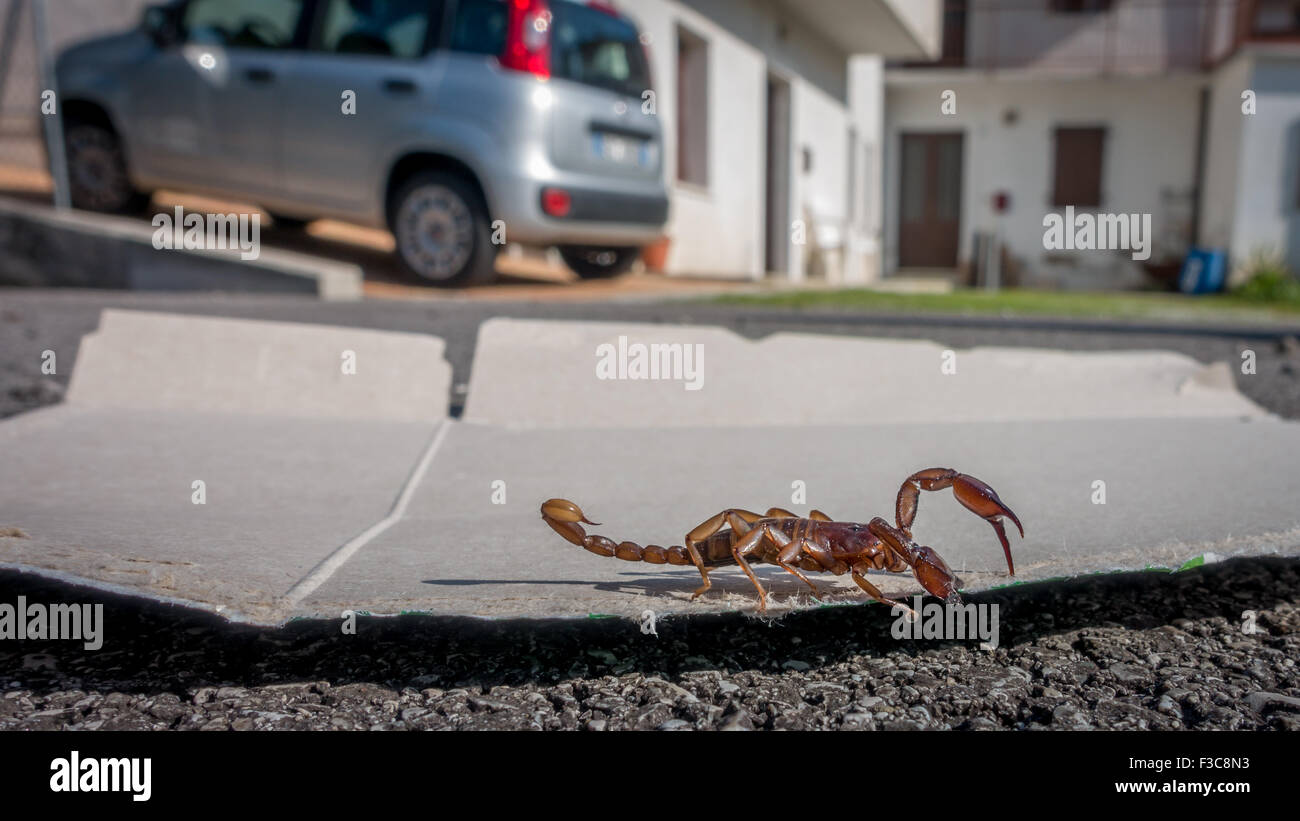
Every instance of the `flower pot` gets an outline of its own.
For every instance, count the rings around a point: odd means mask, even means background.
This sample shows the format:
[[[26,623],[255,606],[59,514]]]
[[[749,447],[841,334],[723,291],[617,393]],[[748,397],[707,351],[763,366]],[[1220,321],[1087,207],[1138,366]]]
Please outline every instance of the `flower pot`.
[[[642,252],[642,257],[647,270],[656,273],[664,273],[671,241],[669,237],[661,237],[645,247]]]

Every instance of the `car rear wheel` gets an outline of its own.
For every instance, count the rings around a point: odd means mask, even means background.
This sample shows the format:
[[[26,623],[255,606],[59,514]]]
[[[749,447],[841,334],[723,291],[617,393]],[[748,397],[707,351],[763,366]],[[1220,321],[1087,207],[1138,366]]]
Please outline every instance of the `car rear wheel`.
[[[440,284],[470,285],[490,282],[495,276],[494,262],[498,248],[491,241],[491,227],[486,205],[473,185],[460,176],[443,172],[422,172],[405,181],[395,194],[390,212],[398,257],[405,269],[416,276]]]
[[[636,247],[560,246],[559,251],[566,264],[580,277],[586,279],[614,277],[629,270],[641,254],[641,249]]]
[[[142,212],[147,208],[151,196],[135,189],[130,183],[125,156],[118,136],[104,125],[72,121],[67,124],[64,137],[71,202],[75,208],[102,212],[125,214]]]
[[[285,231],[302,232],[313,220],[286,216],[270,212],[274,227]]]

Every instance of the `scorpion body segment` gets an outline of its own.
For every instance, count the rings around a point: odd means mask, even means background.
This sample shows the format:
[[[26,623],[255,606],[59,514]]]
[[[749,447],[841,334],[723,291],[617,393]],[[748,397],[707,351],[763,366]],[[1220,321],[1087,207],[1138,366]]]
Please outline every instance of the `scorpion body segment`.
[[[733,507],[717,513],[686,534],[684,544],[667,547],[615,541],[600,535],[589,535],[581,525],[598,525],[588,520],[577,505],[565,499],[549,499],[540,506],[543,520],[566,540],[601,556],[658,564],[695,565],[703,579],[703,585],[694,591],[693,599],[710,590],[709,572],[720,567],[739,565],[759,593],[758,611],[766,610],[766,592],[750,568],[753,562],[778,565],[807,584],[816,597],[820,592],[804,572],[828,572],[838,576],[849,573],[857,585],[874,599],[910,610],[906,605],[885,597],[865,576],[870,569],[901,573],[910,569],[927,592],[949,601],[960,602],[956,579],[942,558],[930,547],[918,544],[911,538],[920,492],[952,488],[959,503],[991,523],[1003,548],[1010,576],[1015,574],[1010,549],[1001,519],[1010,518],[1024,538],[1020,521],[989,486],[975,478],[947,468],[932,468],[909,475],[898,492],[894,525],[877,516],[866,524],[836,521],[816,509],[804,518],[775,506],[762,515]]]

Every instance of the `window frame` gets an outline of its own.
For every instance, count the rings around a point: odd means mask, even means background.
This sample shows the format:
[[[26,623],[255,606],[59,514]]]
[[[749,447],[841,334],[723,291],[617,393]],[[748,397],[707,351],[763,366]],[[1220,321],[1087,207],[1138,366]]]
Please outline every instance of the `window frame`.
[[[711,46],[709,39],[678,21],[674,26],[674,34],[675,110],[675,138],[674,181],[676,185],[692,190],[707,193],[711,190],[712,176],[711,150],[712,146],[712,122],[710,100],[711,74],[710,70]],[[683,42],[688,42],[702,52],[704,88],[701,108],[703,117],[702,158],[702,179],[694,179],[683,176],[683,105],[682,48]]]

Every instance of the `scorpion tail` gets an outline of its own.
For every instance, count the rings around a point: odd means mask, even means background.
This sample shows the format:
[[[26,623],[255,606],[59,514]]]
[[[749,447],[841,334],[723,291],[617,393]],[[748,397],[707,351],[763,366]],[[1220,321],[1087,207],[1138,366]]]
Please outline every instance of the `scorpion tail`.
[[[541,515],[548,525],[568,541],[600,556],[615,557],[628,561],[643,561],[656,564],[691,565],[692,561],[686,549],[680,545],[667,548],[656,545],[643,546],[627,541],[617,543],[600,535],[588,535],[580,523],[594,525],[598,524],[588,520],[576,503],[563,499],[549,499],[541,505]]]

